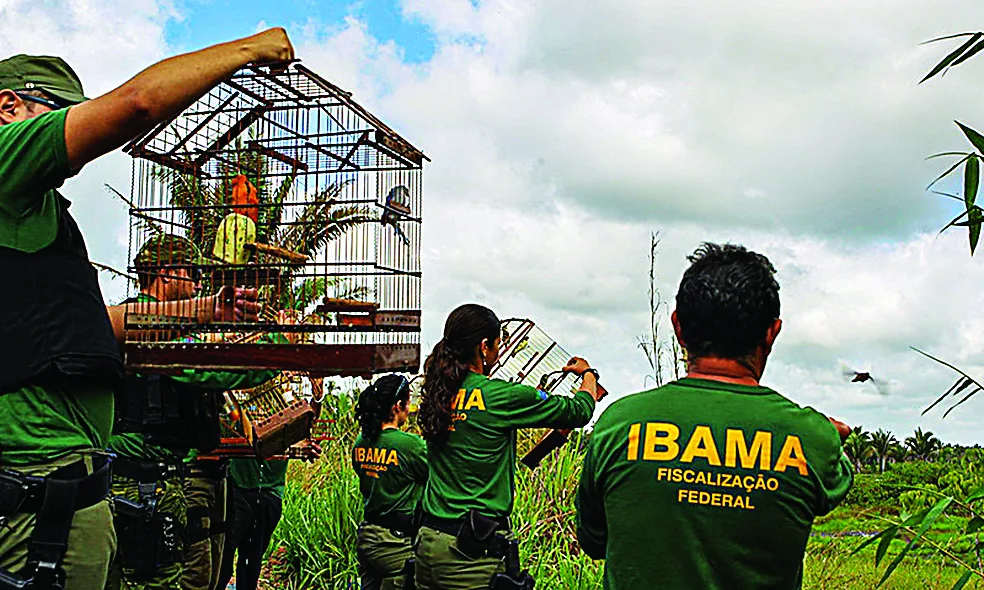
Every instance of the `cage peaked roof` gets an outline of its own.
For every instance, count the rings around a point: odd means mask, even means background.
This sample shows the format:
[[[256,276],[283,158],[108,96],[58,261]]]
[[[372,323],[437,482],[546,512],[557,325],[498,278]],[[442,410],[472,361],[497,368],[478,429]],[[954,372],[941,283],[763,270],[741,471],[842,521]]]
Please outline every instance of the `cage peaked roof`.
[[[124,150],[131,154],[198,177],[219,177],[224,169],[221,163],[235,161],[234,152],[246,149],[263,153],[277,167],[281,175],[411,169],[420,168],[427,157],[394,130],[352,99],[352,95],[295,61],[283,70],[262,66],[248,66],[212,89],[182,113],[132,141]]]

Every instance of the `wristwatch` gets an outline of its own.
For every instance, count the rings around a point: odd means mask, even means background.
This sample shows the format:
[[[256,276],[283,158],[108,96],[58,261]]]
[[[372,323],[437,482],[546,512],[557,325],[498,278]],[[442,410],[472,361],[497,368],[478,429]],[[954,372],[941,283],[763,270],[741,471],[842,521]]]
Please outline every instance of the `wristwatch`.
[[[600,381],[600,373],[594,368],[587,368],[582,375],[583,378],[584,374],[591,373],[595,376],[596,382]]]

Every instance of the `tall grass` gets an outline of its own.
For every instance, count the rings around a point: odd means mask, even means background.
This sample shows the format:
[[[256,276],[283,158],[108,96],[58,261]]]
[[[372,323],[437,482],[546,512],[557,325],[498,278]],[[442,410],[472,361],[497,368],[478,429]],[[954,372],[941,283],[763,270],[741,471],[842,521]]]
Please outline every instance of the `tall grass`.
[[[355,532],[362,515],[362,504],[355,474],[351,467],[350,450],[359,431],[352,413],[353,399],[343,394],[322,411],[322,417],[335,419],[329,430],[335,439],[323,445],[326,453],[313,465],[292,462],[285,491],[282,519],[271,544],[277,562],[273,572],[283,587],[293,590],[333,590],[358,587],[355,551]],[[521,540],[521,560],[537,581],[537,588],[601,589],[602,564],[581,554],[574,531],[574,502],[582,459],[582,437],[575,434],[568,444],[549,458],[534,472],[520,465],[516,485],[516,500],[512,516],[514,529]],[[523,453],[538,439],[540,432],[523,432],[518,439],[519,452]]]

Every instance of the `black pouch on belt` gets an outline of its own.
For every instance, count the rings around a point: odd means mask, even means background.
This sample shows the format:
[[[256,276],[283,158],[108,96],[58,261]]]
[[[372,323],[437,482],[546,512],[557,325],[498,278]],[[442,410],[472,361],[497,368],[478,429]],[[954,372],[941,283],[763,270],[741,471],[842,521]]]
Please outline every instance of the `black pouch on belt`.
[[[499,527],[499,520],[480,515],[476,510],[472,509],[464,520],[456,538],[456,545],[458,550],[471,559],[478,559],[486,557],[496,531]]]

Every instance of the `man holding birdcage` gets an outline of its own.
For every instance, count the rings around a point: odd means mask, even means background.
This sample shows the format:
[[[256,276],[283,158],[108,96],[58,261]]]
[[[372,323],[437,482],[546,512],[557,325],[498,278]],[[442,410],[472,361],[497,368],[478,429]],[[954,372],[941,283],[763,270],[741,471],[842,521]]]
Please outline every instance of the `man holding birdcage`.
[[[88,590],[103,587],[116,543],[108,501],[110,465],[104,452],[113,422],[113,396],[122,383],[123,367],[119,352],[127,306],[106,308],[79,229],[69,211],[70,203],[55,190],[87,164],[186,108],[211,87],[249,63],[269,63],[293,59],[293,50],[283,29],[274,29],[243,39],[162,61],[107,94],[87,102],[79,78],[64,60],[55,57],[19,55],[0,61],[0,271],[17,280],[16,286],[0,290],[0,340],[6,345],[0,359],[0,550],[0,588],[59,588]],[[200,308],[195,320],[206,321],[256,317],[255,291],[228,289]],[[181,314],[186,305],[149,303],[144,313]]]
[[[118,456],[114,463],[113,494],[116,508],[115,521],[120,550],[107,588],[180,589],[184,578],[202,578],[201,586],[208,586],[213,576],[210,538],[215,519],[211,513],[223,491],[220,484],[213,495],[208,494],[214,480],[221,484],[224,477],[209,478],[202,467],[187,475],[196,477],[186,482],[186,459],[191,451],[210,451],[219,445],[223,391],[254,387],[279,375],[277,371],[230,372],[189,370],[173,375],[128,375],[124,392],[117,397],[115,426],[109,447]],[[198,248],[186,238],[170,234],[157,234],[142,246],[133,262],[141,292],[128,303],[140,304],[193,299],[201,286],[200,265],[204,262]],[[191,564],[209,564],[203,573],[184,569],[186,540]],[[225,463],[213,462],[214,469],[224,473]]]

